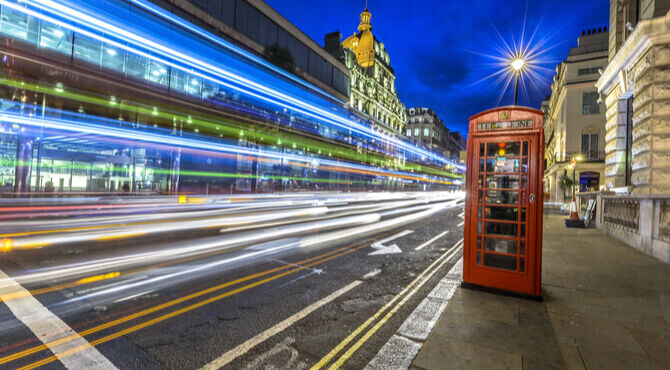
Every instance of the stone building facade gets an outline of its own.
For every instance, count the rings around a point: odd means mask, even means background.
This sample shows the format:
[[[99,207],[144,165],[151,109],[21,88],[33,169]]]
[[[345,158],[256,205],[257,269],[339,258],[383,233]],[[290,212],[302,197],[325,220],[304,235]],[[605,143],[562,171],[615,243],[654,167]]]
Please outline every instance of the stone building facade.
[[[402,133],[406,120],[406,112],[404,104],[399,100],[395,87],[395,75],[390,63],[390,58],[383,42],[376,39],[371,32],[372,28],[370,20],[371,14],[366,8],[361,15],[361,22],[356,33],[341,42],[341,33],[336,31],[325,35],[325,49],[343,62],[349,70],[351,89],[349,103],[352,107],[370,115],[380,122],[379,127],[385,131],[395,134]]]
[[[666,194],[670,192],[670,0],[610,0],[610,34],[609,63],[596,85],[606,104],[606,158],[605,183],[609,189],[636,194]]]
[[[416,145],[423,145],[447,157],[451,157],[451,143],[450,132],[445,126],[443,122],[431,108],[416,107],[407,109],[407,120],[405,128],[405,135],[409,141]]]
[[[597,191],[604,182],[605,112],[599,101],[599,95],[595,84],[608,61],[608,35],[607,28],[585,30],[579,38],[577,46],[571,49],[566,60],[560,63],[556,68],[551,94],[543,105],[545,116],[544,124],[545,138],[545,163],[544,190],[547,201],[562,202],[571,197],[573,188],[565,179],[572,180],[572,171],[569,167],[572,161],[576,160],[574,188],[584,191]]]

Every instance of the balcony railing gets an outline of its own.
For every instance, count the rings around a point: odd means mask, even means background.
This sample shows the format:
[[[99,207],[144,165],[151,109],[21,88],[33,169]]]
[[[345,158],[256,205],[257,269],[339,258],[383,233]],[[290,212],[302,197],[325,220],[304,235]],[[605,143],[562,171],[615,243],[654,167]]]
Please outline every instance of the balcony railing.
[[[570,162],[574,158],[579,156],[582,158],[581,162],[599,162],[604,161],[606,156],[605,151],[595,151],[591,152],[585,152],[587,153],[579,152],[553,153],[555,154],[549,157],[550,159],[548,165],[555,163],[559,163]]]

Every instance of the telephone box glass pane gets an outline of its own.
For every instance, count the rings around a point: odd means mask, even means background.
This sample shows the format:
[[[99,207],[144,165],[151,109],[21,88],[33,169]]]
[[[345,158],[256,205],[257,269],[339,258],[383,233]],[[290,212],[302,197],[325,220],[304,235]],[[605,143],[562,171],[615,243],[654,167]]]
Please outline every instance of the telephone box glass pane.
[[[497,268],[516,271],[517,269],[517,256],[511,256],[491,254],[486,253],[484,256],[484,260],[483,262],[484,266],[492,267]]]
[[[487,150],[487,157],[503,157],[520,156],[520,142],[502,142],[500,143],[488,143]]]
[[[519,175],[487,175],[486,178],[486,187],[492,189],[519,189]]]
[[[513,240],[493,238],[488,238],[488,236],[485,240],[484,247],[486,251],[491,251],[500,253],[517,254],[517,240]]]
[[[517,237],[518,233],[518,224],[509,223],[491,222],[487,221],[485,224],[485,234],[490,235],[497,235]]]
[[[519,195],[518,191],[500,191],[486,190],[486,203],[491,204],[504,204],[515,205],[519,203]]]
[[[512,221],[516,221],[518,217],[518,208],[514,207],[486,207],[486,218],[489,219],[508,220]]]
[[[519,159],[509,158],[498,158],[494,160],[487,160],[487,172],[504,173],[515,173],[519,172]],[[493,161],[493,167],[489,172],[489,163]]]

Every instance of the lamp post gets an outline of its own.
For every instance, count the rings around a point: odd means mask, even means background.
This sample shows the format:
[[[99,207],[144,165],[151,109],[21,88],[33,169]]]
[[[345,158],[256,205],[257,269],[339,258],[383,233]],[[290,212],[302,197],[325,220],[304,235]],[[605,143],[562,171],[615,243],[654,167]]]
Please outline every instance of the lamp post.
[[[570,220],[579,221],[579,217],[577,212],[576,201],[576,185],[575,187],[576,178],[575,180],[576,166],[577,162],[583,161],[583,157],[579,154],[572,159],[570,166],[572,170],[572,200],[571,205]]]
[[[515,71],[516,77],[515,90],[515,94],[514,105],[516,106],[518,102],[518,88],[520,75],[521,71],[526,63],[525,60],[520,57],[516,57],[511,63],[511,68]]]

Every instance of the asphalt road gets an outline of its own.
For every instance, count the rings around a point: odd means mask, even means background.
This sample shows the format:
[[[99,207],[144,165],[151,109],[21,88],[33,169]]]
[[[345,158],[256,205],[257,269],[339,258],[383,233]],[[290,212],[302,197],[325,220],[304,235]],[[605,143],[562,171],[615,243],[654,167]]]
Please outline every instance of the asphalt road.
[[[301,368],[338,366],[354,369],[364,368],[461,255],[458,243],[462,238],[462,193],[412,193],[377,195],[365,194],[289,195],[266,198],[212,198],[137,200],[130,213],[126,202],[90,199],[60,204],[5,204],[5,215],[14,215],[0,225],[0,238],[6,247],[0,258],[0,368],[114,367],[123,369],[268,368]]]

